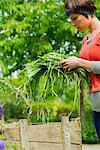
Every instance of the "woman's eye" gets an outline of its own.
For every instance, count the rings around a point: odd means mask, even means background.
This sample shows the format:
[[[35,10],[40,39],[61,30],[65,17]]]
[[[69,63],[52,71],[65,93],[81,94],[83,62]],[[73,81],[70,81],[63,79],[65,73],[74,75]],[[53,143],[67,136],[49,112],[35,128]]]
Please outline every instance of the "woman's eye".
[[[78,17],[74,17],[73,19],[72,17],[72,20],[76,20],[77,18]]]
[[[70,17],[71,21],[73,21],[77,20],[78,16],[72,16],[74,17]]]

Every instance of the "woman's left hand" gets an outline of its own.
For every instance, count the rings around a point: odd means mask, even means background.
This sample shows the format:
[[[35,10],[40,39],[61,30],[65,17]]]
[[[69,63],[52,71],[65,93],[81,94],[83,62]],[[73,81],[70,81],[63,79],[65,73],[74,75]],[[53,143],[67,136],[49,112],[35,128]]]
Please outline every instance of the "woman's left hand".
[[[63,67],[63,69],[66,69],[71,70],[79,67],[80,62],[80,58],[73,56],[71,57],[70,57],[67,59],[62,60],[60,63]]]

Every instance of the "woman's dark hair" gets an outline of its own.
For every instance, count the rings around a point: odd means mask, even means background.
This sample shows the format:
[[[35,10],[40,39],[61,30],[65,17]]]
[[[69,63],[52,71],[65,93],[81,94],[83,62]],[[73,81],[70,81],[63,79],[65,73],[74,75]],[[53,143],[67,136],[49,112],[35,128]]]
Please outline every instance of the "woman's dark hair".
[[[95,4],[94,6],[94,1],[92,0],[67,0],[65,4],[65,9],[69,10],[71,14],[71,12],[77,13],[81,13],[82,11],[85,16],[85,12],[89,12],[87,13],[88,15],[90,11],[90,14],[93,14],[96,9]]]

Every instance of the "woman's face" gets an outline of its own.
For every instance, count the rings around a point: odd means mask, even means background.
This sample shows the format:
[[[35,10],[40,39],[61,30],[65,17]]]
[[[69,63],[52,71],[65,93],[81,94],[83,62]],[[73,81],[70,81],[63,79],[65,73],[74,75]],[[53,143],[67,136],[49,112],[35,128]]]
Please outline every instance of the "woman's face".
[[[70,15],[70,18],[72,22],[72,25],[76,27],[80,32],[84,31],[85,29],[89,29],[90,27],[90,19],[86,18],[84,15],[80,14],[79,14],[74,13]]]

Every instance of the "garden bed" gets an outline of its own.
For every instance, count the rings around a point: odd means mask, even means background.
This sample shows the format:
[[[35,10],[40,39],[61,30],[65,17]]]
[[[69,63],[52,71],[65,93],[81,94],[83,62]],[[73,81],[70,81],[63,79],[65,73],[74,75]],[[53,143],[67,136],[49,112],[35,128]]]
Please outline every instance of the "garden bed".
[[[6,144],[10,145],[14,144],[18,150],[56,150],[54,149],[61,150],[82,150],[81,130],[80,127],[79,119],[74,119],[70,121],[65,117],[63,117],[61,122],[57,122],[44,124],[27,124],[27,120],[25,119],[20,120],[19,123],[5,124],[3,126],[3,132],[4,130]]]

